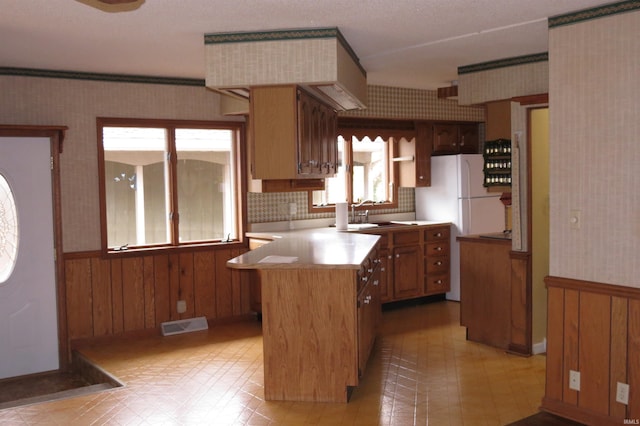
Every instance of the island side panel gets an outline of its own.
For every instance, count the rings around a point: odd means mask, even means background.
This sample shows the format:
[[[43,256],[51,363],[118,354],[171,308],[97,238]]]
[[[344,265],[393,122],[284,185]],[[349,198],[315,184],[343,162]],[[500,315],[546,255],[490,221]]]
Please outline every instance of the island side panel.
[[[262,289],[265,400],[311,401],[316,402],[347,402],[347,387],[358,385],[356,271],[340,269],[265,269],[261,271]]]

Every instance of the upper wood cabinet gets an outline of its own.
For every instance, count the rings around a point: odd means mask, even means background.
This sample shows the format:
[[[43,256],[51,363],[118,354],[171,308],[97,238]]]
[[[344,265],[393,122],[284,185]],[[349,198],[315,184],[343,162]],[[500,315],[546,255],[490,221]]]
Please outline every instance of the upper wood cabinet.
[[[433,126],[433,155],[438,155],[466,153],[479,153],[479,135],[477,123],[435,123]]]
[[[337,167],[337,114],[333,109],[294,85],[279,86],[252,87],[250,95],[250,122],[252,177],[256,179],[294,179],[328,177],[335,174]]]
[[[398,141],[399,176],[400,180],[399,185],[402,187],[428,187],[431,183],[431,163],[432,141],[433,135],[431,129],[431,125],[427,122],[415,122],[415,138],[410,140],[402,139]]]

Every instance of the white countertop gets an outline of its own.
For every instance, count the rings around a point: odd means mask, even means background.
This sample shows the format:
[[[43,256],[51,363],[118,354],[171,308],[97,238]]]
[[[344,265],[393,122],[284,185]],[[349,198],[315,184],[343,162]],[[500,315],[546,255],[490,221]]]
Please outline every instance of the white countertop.
[[[250,233],[246,235],[254,237],[273,239],[272,242],[228,261],[226,266],[237,269],[298,269],[323,268],[346,269],[358,269],[380,237],[376,235],[370,235],[351,232],[342,232],[329,227],[325,228],[288,231]]]

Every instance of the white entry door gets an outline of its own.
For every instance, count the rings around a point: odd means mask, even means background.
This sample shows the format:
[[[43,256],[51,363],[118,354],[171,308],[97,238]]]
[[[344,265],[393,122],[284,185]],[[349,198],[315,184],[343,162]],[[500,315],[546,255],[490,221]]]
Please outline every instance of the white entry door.
[[[53,210],[50,159],[50,139],[42,137],[0,137],[0,379],[59,369],[55,275]]]

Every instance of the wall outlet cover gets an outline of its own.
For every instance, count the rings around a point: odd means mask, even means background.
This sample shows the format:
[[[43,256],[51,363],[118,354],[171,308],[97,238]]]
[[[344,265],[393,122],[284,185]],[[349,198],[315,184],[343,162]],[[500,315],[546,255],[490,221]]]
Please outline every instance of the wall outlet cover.
[[[569,388],[576,391],[580,391],[580,372],[572,370],[570,370],[569,375]]]

